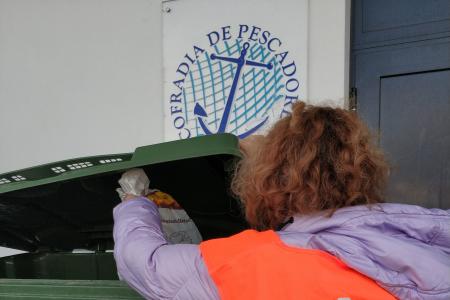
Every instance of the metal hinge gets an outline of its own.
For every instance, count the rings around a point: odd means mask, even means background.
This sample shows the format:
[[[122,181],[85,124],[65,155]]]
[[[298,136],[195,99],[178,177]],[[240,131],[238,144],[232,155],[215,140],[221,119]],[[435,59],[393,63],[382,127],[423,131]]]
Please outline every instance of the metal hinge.
[[[356,87],[352,87],[351,89],[350,87],[349,98],[349,109],[356,112],[357,110],[357,103],[358,105],[357,98],[357,89]]]

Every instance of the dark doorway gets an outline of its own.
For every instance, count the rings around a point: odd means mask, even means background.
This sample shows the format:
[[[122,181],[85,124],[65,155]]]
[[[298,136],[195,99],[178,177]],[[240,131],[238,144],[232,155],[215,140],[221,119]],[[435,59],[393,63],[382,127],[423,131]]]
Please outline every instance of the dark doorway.
[[[357,95],[357,110],[359,114],[379,136],[380,144],[385,151],[392,168],[386,201],[414,204],[430,207],[450,208],[450,0],[354,0],[352,4],[352,52],[351,81]]]

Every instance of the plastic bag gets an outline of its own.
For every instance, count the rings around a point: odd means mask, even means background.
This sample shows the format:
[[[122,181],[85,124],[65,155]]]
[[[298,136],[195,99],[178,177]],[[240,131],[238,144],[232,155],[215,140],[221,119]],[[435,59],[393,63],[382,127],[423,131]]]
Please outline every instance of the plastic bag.
[[[156,191],[146,196],[149,199],[158,205],[161,218],[162,228],[167,240],[173,244],[187,243],[192,244],[198,244],[202,241],[202,237],[195,224],[185,211],[170,195],[160,191]]]

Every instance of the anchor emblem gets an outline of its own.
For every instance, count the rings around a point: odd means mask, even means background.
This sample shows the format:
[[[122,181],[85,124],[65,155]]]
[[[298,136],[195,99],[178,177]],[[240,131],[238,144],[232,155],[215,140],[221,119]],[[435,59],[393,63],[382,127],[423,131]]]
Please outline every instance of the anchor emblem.
[[[246,54],[249,47],[249,43],[245,42],[238,58],[224,57],[211,54],[210,57],[213,60],[220,60],[236,64],[237,68],[234,76],[230,92],[227,99],[221,120],[218,128],[217,133],[224,133],[226,129],[230,117],[230,113],[233,103],[235,99],[235,94],[236,90],[241,74],[244,65],[247,65],[255,67],[262,67],[270,70],[274,67],[271,63],[265,64],[245,59]],[[204,121],[203,118],[207,117],[208,115],[204,108],[197,102],[194,108],[194,114],[196,115],[200,125],[203,130],[206,134],[211,134],[213,133],[208,127]],[[244,138],[250,135],[256,131],[262,126],[263,126],[268,119],[267,117],[255,126],[242,134],[238,135],[239,138]]]

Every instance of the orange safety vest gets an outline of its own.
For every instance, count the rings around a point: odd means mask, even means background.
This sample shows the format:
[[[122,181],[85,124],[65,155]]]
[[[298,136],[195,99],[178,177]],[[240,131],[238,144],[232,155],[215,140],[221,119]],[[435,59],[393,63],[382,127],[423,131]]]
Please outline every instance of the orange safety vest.
[[[350,268],[335,257],[323,251],[291,247],[283,243],[277,234],[273,231],[258,232],[253,230],[248,230],[228,238],[214,239],[200,243],[200,249],[210,275],[217,286],[221,299],[246,299],[270,300],[279,299],[339,299],[346,300],[365,299],[390,300],[395,298],[371,279]]]

